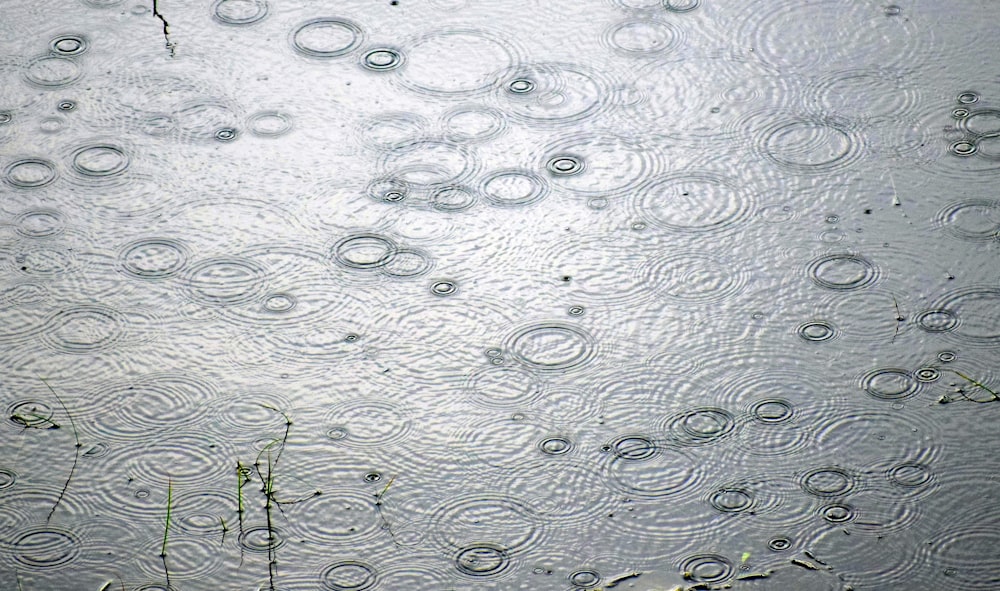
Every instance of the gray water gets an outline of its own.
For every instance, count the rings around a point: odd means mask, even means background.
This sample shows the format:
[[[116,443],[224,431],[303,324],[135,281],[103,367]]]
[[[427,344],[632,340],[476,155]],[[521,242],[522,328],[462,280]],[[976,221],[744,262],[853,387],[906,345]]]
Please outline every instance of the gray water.
[[[1000,590],[1000,462],[996,455],[1000,340],[1000,49],[1000,3],[993,1],[622,0],[483,2],[472,0],[215,0],[115,1],[44,2],[5,0],[0,8],[0,357],[0,588],[7,590],[597,590]]]

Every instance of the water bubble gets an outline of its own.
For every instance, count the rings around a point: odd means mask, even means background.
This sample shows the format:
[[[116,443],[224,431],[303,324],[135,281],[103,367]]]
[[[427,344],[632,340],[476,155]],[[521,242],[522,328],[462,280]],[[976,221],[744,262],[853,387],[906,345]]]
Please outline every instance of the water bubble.
[[[573,175],[582,172],[584,168],[584,163],[582,159],[576,156],[570,155],[553,156],[546,164],[546,169],[551,173],[555,175]]]
[[[814,321],[800,325],[796,330],[797,334],[805,340],[813,342],[820,342],[830,340],[836,336],[836,329],[830,323],[823,321]]]
[[[787,550],[792,547],[792,541],[787,538],[780,537],[774,538],[768,541],[768,548],[775,552],[779,552]]]
[[[568,576],[569,581],[574,587],[585,588],[597,587],[601,580],[601,576],[597,571],[589,570],[578,570],[580,571],[575,571]]]
[[[373,483],[381,480],[383,476],[379,473],[375,472],[370,472],[365,474],[363,478],[365,482]]]
[[[79,55],[87,51],[89,44],[86,38],[81,35],[69,34],[67,35],[61,35],[52,39],[49,45],[51,52],[66,56]]]
[[[941,361],[946,363],[954,361],[958,356],[953,352],[947,351],[943,351],[938,354],[938,359]]]
[[[923,367],[915,371],[914,374],[919,382],[933,382],[940,378],[940,371],[933,367]]]
[[[463,574],[476,577],[492,576],[501,574],[510,564],[510,558],[506,550],[498,546],[483,544],[479,544],[464,548],[455,556],[455,563],[459,571]]]
[[[361,44],[364,34],[360,26],[348,20],[336,18],[317,18],[301,24],[294,29],[291,39],[294,50],[307,57],[325,59],[339,57],[350,53]]]
[[[523,78],[518,78],[508,82],[506,88],[509,92],[517,94],[526,94],[532,92],[535,88],[535,83],[529,79]]]
[[[571,306],[567,311],[569,315],[574,316],[582,316],[585,312],[585,308],[581,306]]]
[[[331,591],[363,591],[375,585],[378,579],[375,569],[371,566],[358,561],[341,561],[328,566],[322,572],[320,577],[323,587]]]
[[[886,16],[896,16],[902,13],[902,9],[897,5],[888,5],[884,7],[883,11]]]
[[[263,302],[264,309],[270,312],[280,313],[289,311],[296,307],[297,301],[295,297],[289,294],[280,293],[266,295]]]
[[[69,100],[61,101],[57,104],[57,109],[61,111],[73,111],[76,107],[76,102]]]
[[[454,282],[446,280],[439,281],[432,282],[430,289],[431,293],[438,296],[448,296],[456,294],[458,291],[458,285]]]
[[[403,63],[403,54],[398,50],[391,48],[378,48],[369,50],[365,53],[362,59],[362,65],[369,70],[380,71],[386,71],[399,68]]]
[[[680,445],[697,446],[710,444],[725,438],[736,429],[736,419],[729,411],[720,408],[706,407],[699,407],[668,417],[666,426],[671,440]]]
[[[957,95],[956,99],[959,104],[973,104],[979,101],[980,99],[979,95],[974,92],[963,92]]]
[[[0,125],[5,124],[10,122],[13,118],[12,114],[8,112],[0,111]]]
[[[970,113],[968,109],[964,108],[955,108],[952,112],[952,116],[957,119],[964,119],[969,117]]]
[[[844,504],[833,504],[822,508],[821,512],[823,519],[831,523],[839,524],[851,521],[855,518],[855,514],[854,510],[851,506]]]
[[[215,131],[214,135],[215,139],[221,142],[229,142],[235,140],[238,135],[236,129],[232,128],[222,128]]]
[[[960,140],[950,144],[949,150],[954,154],[960,156],[971,156],[977,152],[977,146],[975,142],[967,140]]]
[[[571,451],[574,447],[573,442],[564,437],[553,437],[542,440],[538,444],[538,448],[544,453],[550,455],[562,455]]]
[[[266,0],[216,0],[212,8],[212,17],[221,24],[237,26],[248,25],[263,20],[269,12],[269,6]]]

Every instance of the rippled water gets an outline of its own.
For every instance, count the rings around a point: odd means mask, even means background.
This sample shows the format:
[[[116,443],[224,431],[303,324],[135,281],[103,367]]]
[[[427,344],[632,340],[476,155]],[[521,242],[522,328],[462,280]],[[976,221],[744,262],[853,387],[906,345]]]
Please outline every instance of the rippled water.
[[[594,0],[566,2],[203,0],[5,2],[0,30],[0,430],[0,588],[31,590],[496,590],[699,589],[1000,589],[1000,525],[996,419],[1000,386],[1000,80],[995,69],[1000,5],[992,1],[875,3],[852,0]]]

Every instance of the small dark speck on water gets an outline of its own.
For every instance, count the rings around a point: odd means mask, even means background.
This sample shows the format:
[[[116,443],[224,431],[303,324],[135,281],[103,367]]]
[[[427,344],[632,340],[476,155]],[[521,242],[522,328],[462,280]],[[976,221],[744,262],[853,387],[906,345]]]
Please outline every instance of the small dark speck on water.
[[[865,209],[864,212],[864,214],[871,214],[872,212],[872,210],[870,209]]]

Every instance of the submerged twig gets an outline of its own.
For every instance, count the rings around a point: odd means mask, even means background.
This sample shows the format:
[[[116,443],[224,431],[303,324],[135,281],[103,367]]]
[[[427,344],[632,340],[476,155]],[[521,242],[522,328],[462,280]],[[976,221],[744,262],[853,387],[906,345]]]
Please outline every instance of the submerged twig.
[[[152,9],[154,17],[160,20],[162,24],[164,38],[166,47],[170,53],[170,57],[175,57],[175,52],[176,44],[170,41],[169,32],[169,24],[158,9],[158,4],[157,0],[153,0],[153,5]]]
[[[79,461],[81,444],[75,422],[65,403],[48,382],[48,381],[40,376],[37,376],[57,400],[63,409],[69,419],[75,442],[75,451],[74,460],[68,476],[55,502],[46,519],[46,523],[48,523],[67,492]],[[52,423],[57,429],[58,425]]]
[[[163,563],[167,589],[171,588],[169,571],[166,560],[167,556],[167,552],[168,536],[171,523],[172,505],[172,481],[168,476],[168,492],[164,533],[160,556]]]
[[[899,333],[900,328],[900,324],[905,321],[905,317],[902,316],[898,303],[895,297],[896,296],[892,296],[893,301],[895,310],[895,320],[896,322],[894,330],[894,334],[890,343],[894,343],[895,340]]]

